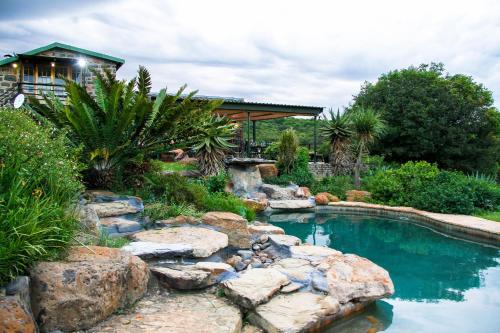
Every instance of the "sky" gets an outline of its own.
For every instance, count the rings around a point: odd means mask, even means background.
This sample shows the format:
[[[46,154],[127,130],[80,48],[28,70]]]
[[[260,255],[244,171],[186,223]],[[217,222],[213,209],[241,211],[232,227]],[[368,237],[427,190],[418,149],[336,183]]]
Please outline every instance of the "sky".
[[[154,91],[166,87],[172,92],[184,84],[203,95],[238,97],[251,101],[306,105],[340,108],[347,106],[365,81],[375,82],[380,75],[389,71],[423,63],[442,62],[448,72],[470,75],[493,92],[496,106],[500,107],[500,0],[453,1],[437,0],[360,1],[356,0],[331,1],[231,0],[176,0],[101,0],[0,0],[0,55],[14,52],[21,53],[56,41],[123,58],[127,62],[118,72],[118,78],[128,79],[133,78],[140,64],[146,66],[152,74]]]

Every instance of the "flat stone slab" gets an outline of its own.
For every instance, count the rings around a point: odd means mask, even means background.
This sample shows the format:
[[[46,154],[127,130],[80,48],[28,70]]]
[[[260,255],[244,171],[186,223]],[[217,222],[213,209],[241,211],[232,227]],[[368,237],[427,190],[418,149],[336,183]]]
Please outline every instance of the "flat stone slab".
[[[319,331],[327,325],[331,323],[340,309],[339,302],[332,297],[305,292],[297,292],[289,294],[282,294],[275,297],[267,303],[260,305],[254,310],[249,313],[248,318],[249,322],[264,329],[268,332],[279,333],[290,333],[315,332]]]
[[[225,281],[222,284],[225,291],[225,295],[235,303],[245,308],[250,309],[262,303],[266,302],[277,292],[284,286],[290,283],[290,282],[286,276],[275,269],[271,268],[256,268],[254,269],[248,270],[237,278]]]
[[[287,247],[296,246],[302,244],[301,240],[297,237],[289,235],[285,235],[275,234],[273,235],[269,235],[269,239],[272,245],[279,247]]]
[[[209,293],[165,293],[140,300],[136,305],[133,312],[120,315],[114,315],[89,331],[93,333],[153,333],[192,333],[196,332],[211,333],[239,333],[242,326],[242,317],[239,309],[223,298]]]
[[[305,209],[314,208],[315,206],[314,202],[310,200],[269,200],[269,207],[273,209],[294,210]]]
[[[317,260],[332,255],[340,255],[342,252],[327,247],[311,245],[301,245],[299,246],[291,246],[290,249],[291,256],[294,258],[299,258],[311,260]]]
[[[189,257],[193,255],[193,247],[189,244],[185,244],[177,243],[169,244],[149,242],[137,241],[139,242],[132,242],[122,248],[122,250],[129,252],[134,255],[138,256],[143,259],[162,258]]]
[[[215,279],[210,279],[210,272],[194,268],[194,265],[186,266],[176,265],[172,267],[150,267],[151,272],[157,277],[160,283],[167,288],[171,288],[181,290],[191,290],[205,288],[214,284],[215,284]]]
[[[166,245],[179,244],[186,244],[192,247],[192,255],[195,257],[208,257],[219,250],[228,246],[228,236],[223,233],[205,228],[193,227],[173,227],[164,229],[143,231],[133,235],[132,238],[137,241],[150,242]]]
[[[140,212],[139,208],[128,201],[112,201],[114,202],[91,203],[87,205],[95,210],[99,218],[106,217],[117,216],[129,214],[134,214]]]
[[[239,215],[229,212],[209,212],[202,216],[202,222],[213,227],[217,230],[228,235],[229,245],[238,248],[250,248],[250,234],[247,225],[247,220]]]
[[[130,220],[120,217],[108,217],[100,219],[100,225],[112,230],[116,230],[116,232],[123,233],[133,232],[137,231],[142,230],[142,226],[139,222]]]
[[[264,234],[279,234],[284,235],[285,233],[283,229],[282,228],[271,225],[258,225],[260,226],[254,225],[248,225],[248,229],[253,239],[254,238],[258,237]]]
[[[304,259],[287,258],[279,261],[272,266],[272,267],[276,269],[287,276],[291,281],[298,282],[303,285],[308,285],[311,281],[313,272],[315,271],[315,268],[311,265],[309,261]]]
[[[287,201],[295,198],[295,190],[277,185],[267,184],[262,184],[260,188],[261,191],[266,194],[266,196],[270,199],[273,201]],[[269,205],[271,202],[271,200],[269,200]]]

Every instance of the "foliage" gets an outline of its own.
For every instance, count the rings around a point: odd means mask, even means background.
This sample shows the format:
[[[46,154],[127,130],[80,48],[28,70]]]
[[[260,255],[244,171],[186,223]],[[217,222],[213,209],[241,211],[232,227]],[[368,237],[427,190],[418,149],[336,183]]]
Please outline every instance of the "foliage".
[[[293,163],[293,166],[289,174],[281,174],[277,177],[271,177],[266,179],[267,183],[285,186],[292,183],[301,186],[305,186],[310,187],[314,181],[314,178],[312,174],[309,169],[308,162],[309,164],[309,153],[308,149],[304,147],[299,147],[297,155]]]
[[[230,119],[223,117],[210,115],[199,129],[194,139],[194,150],[198,159],[199,167],[202,174],[208,176],[216,175],[221,170],[224,168],[224,160],[225,154],[231,147],[235,147],[230,142],[234,137],[236,130],[236,124],[231,122]]]
[[[351,121],[348,112],[344,112],[341,116],[338,110],[336,116],[330,108],[330,119],[325,118],[325,122],[321,130],[321,134],[330,142],[329,161],[333,168],[333,175],[348,174],[352,170],[353,160],[351,145],[351,141],[354,134]]]
[[[278,161],[277,165],[279,170],[284,174],[290,174],[292,170],[297,154],[299,146],[298,138],[295,131],[292,129],[286,129],[282,134],[278,146]]]
[[[491,211],[480,210],[476,210],[474,213],[474,215],[480,217],[490,220],[498,222],[500,222],[500,210],[495,211],[491,212]]]
[[[112,238],[106,233],[101,231],[100,236],[97,245],[99,246],[115,248],[120,248],[130,243],[130,240],[124,237],[118,237]]]
[[[376,83],[366,83],[354,100],[354,107],[361,106],[373,108],[380,111],[388,126],[387,134],[372,148],[374,153],[383,154],[387,160],[403,163],[409,160],[424,160],[438,164],[441,168],[461,170],[465,172],[477,171],[495,175],[500,157],[500,112],[493,107],[492,93],[481,84],[475,82],[471,77],[459,74],[455,75],[445,74],[443,64],[432,64],[392,71],[381,76]]]
[[[39,260],[49,260],[57,258],[71,240],[77,225],[75,218],[67,213],[76,200],[81,189],[78,173],[80,169],[77,159],[78,150],[65,148],[67,141],[63,135],[53,135],[49,129],[36,123],[21,110],[0,109],[0,181],[0,284],[7,282],[17,275],[23,274],[29,265]]]
[[[154,101],[149,98],[151,78],[147,70],[141,66],[137,78],[127,82],[118,80],[108,71],[103,75],[95,71],[95,98],[85,88],[72,80],[65,81],[65,89],[68,96],[68,103],[64,104],[54,95],[45,95],[42,102],[35,99],[31,99],[32,108],[36,114],[45,117],[58,129],[68,129],[68,136],[76,146],[83,145],[83,160],[88,166],[86,179],[90,186],[108,186],[118,170],[126,163],[140,156],[144,157],[164,149],[172,142],[182,142],[190,138],[206,115],[221,103],[220,101],[202,101],[194,98],[194,92],[182,97],[185,86],[172,95],[168,94],[165,89],[161,90]]]
[[[145,209],[143,213],[144,216],[147,216],[153,221],[175,217],[180,215],[200,217],[202,215],[200,211],[193,206],[185,203],[177,204],[168,204],[164,202],[158,201],[145,205]]]
[[[346,175],[340,176],[325,177],[321,179],[314,182],[313,183],[310,189],[313,194],[323,192],[327,192],[337,196],[344,201],[346,198],[345,192],[353,189],[353,180],[352,176]]]
[[[173,172],[190,171],[197,170],[197,166],[192,164],[188,164],[177,162],[164,162],[157,160],[153,160],[149,162],[153,165],[153,169],[160,171],[169,171]]]
[[[279,142],[273,142],[267,146],[263,153],[264,157],[271,160],[277,160],[278,158],[278,152]]]
[[[496,210],[500,204],[500,187],[495,183],[473,177],[468,177],[458,172],[439,170],[437,166],[426,162],[414,162],[410,161],[395,169],[380,170],[365,178],[365,188],[372,193],[373,199],[382,203],[399,206],[409,206],[434,212],[470,214],[476,209],[483,209]]]
[[[224,170],[218,174],[213,176],[207,177],[204,181],[205,185],[207,188],[209,193],[224,192],[228,181],[228,177]]]
[[[231,194],[218,192],[219,193],[212,193],[206,196],[204,202],[204,211],[225,211],[232,212],[241,216],[245,218],[249,221],[253,221],[256,215],[254,211],[246,206],[241,199]]]
[[[349,118],[354,137],[357,142],[357,155],[356,162],[354,166],[354,178],[355,188],[360,189],[361,185],[361,171],[363,154],[367,154],[369,145],[373,143],[385,133],[385,124],[378,113],[372,109],[360,107],[352,109],[349,113]]]

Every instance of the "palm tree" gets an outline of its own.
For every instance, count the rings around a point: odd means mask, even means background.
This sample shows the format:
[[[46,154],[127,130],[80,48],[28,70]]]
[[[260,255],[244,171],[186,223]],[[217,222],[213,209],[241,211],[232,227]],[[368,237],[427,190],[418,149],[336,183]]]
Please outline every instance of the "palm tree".
[[[345,174],[351,172],[354,158],[351,149],[351,140],[353,136],[353,132],[351,129],[351,124],[348,113],[344,112],[341,116],[338,109],[336,116],[331,108],[329,111],[330,115],[330,119],[324,118],[326,122],[320,131],[322,135],[330,141],[330,165],[331,163],[335,175]]]
[[[364,153],[368,153],[368,146],[385,133],[385,123],[377,112],[372,109],[360,107],[352,110],[349,113],[353,133],[357,143],[357,156],[354,168],[354,180],[356,189],[360,189],[361,185],[360,171],[362,164],[362,157]]]
[[[231,148],[235,146],[230,143],[230,140],[234,137],[236,129],[236,124],[232,122],[227,118],[216,115],[210,115],[200,127],[194,141],[195,143],[193,148],[196,153],[198,159],[198,163],[200,171],[203,175],[210,176],[218,174],[220,170],[224,167],[224,161],[225,153]]]
[[[181,98],[186,86],[181,87],[175,94],[167,94],[166,89],[161,90],[154,101],[150,99],[151,79],[149,72],[141,65],[137,77],[128,82],[117,80],[113,74],[107,71],[103,74],[95,72],[95,97],[88,93],[85,87],[73,81],[65,80],[65,87],[67,98],[67,104],[62,102],[52,94],[43,96],[43,103],[35,99],[30,100],[33,112],[49,120],[57,129],[64,129],[75,146],[83,147],[83,162],[87,164],[86,181],[89,186],[106,187],[118,169],[139,156],[148,156],[163,149],[173,141],[177,142],[185,138],[186,134],[190,132],[188,126],[195,127],[198,121],[220,104],[220,101],[202,102],[193,98],[195,91]]]

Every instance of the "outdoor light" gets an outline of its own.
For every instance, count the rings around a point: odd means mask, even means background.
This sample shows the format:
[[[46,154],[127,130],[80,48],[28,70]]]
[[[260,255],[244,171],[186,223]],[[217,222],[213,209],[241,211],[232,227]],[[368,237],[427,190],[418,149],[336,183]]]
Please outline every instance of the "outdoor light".
[[[51,62],[51,67],[55,67],[55,62]]]
[[[13,68],[17,68],[18,66],[18,64],[17,63],[13,63],[12,66]]]
[[[85,67],[87,62],[86,61],[85,59],[81,58],[78,60],[78,65],[83,68],[84,67]]]

